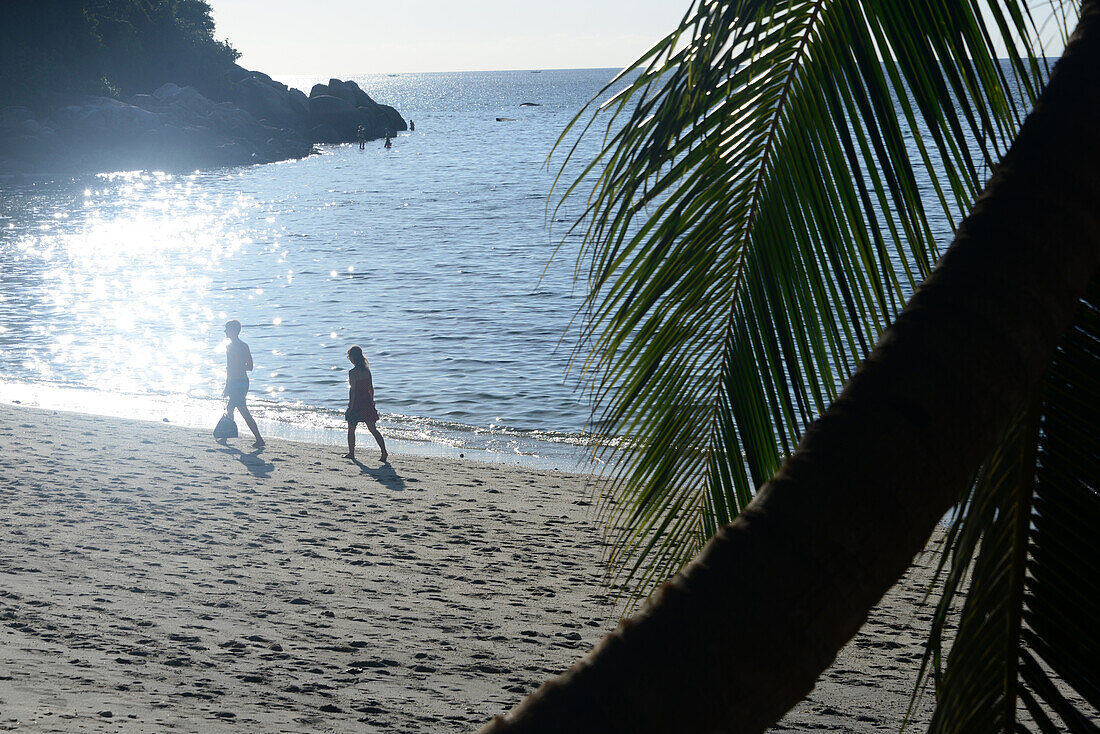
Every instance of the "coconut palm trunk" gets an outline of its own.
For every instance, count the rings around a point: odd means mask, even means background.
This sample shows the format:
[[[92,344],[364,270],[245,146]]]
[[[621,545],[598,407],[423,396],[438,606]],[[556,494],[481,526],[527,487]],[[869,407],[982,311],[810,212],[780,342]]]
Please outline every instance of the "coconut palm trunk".
[[[542,732],[762,732],[805,696],[841,648],[860,629],[872,607],[902,575],[1000,437],[1031,400],[1082,297],[1100,265],[1100,1],[1084,2],[1079,25],[1034,109],[941,261],[825,414],[807,430],[796,451],[739,516],[720,531],[682,572],[660,587],[639,613],[627,620],[567,673],[545,684],[510,713],[481,729],[486,734]]]

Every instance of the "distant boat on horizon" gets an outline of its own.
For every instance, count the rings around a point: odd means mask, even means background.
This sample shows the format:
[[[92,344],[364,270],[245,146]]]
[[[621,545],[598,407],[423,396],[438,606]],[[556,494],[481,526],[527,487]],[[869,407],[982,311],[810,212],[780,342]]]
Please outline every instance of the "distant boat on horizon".
[[[541,73],[541,70],[531,70],[530,73]]]

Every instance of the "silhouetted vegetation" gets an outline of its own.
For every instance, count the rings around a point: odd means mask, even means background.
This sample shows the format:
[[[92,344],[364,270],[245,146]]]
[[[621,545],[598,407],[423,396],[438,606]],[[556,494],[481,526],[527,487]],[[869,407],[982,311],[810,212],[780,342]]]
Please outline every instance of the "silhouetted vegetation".
[[[215,41],[210,5],[204,0],[40,0],[36,2],[0,3],[0,104],[33,104],[46,92],[74,92],[117,97],[151,91],[167,81],[193,86],[213,97],[220,97],[227,83],[226,74],[240,54],[225,41]]]

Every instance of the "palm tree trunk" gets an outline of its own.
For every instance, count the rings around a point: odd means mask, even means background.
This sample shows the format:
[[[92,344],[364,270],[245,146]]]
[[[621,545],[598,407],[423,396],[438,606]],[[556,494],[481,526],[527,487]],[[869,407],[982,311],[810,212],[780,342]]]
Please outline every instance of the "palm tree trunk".
[[[481,729],[486,734],[545,732],[762,732],[805,696],[839,650],[859,629],[871,608],[900,577],[1035,388],[1100,261],[1100,0],[1085,0],[1079,26],[1031,115],[945,256],[828,411],[807,432],[795,453],[736,520],[722,529],[691,564],[656,592],[641,612],[625,622],[568,672],[544,685],[510,713]]]

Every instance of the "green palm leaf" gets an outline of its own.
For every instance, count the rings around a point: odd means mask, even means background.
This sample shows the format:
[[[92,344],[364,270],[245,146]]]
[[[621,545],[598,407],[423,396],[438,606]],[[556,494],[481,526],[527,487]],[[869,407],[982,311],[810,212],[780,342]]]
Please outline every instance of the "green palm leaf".
[[[938,257],[937,235],[946,240],[1013,139],[1049,73],[1042,45],[1047,34],[1065,39],[1080,10],[1078,2],[1054,4],[1041,24],[1015,0],[924,3],[844,0],[769,2],[696,2],[677,29],[609,86],[626,85],[585,123],[582,136],[606,119],[602,152],[564,192],[570,198],[591,186],[580,228],[589,289],[583,312],[584,374],[594,389],[596,425],[626,449],[626,458],[614,464],[600,511],[609,531],[609,580],[633,603],[682,567],[718,529],[741,511],[831,401]],[[1100,517],[1100,451],[1092,425],[1100,411],[1098,298],[1095,282],[1040,394],[983,467],[949,532],[950,564],[923,670],[935,678],[938,699],[934,731],[1092,731],[1100,703],[1097,565],[1100,547],[1092,535]],[[944,663],[947,612],[965,590],[967,599],[948,663]],[[1012,38],[1006,60],[998,60],[993,36]]]
[[[1043,79],[1038,28],[1025,6],[1018,2],[906,3],[845,0],[771,2],[732,0],[696,3],[679,27],[611,85],[626,84],[583,128],[590,133],[601,111],[607,120],[603,150],[565,194],[593,187],[581,222],[589,287],[582,328],[588,354],[581,367],[592,384],[597,425],[629,448],[629,461],[618,462],[602,511],[609,530],[611,579],[638,599],[682,566],[722,524],[732,519],[793,448],[808,424],[827,406],[939,255],[934,233],[944,236],[973,201],[987,171],[1007,148]],[[1024,40],[1027,52],[998,63],[989,27]]]
[[[1043,731],[1094,732],[1098,729],[1079,712],[1087,706],[1100,711],[1100,683],[1095,676],[1096,661],[1100,660],[1100,587],[1094,575],[1100,564],[1100,545],[1094,532],[1100,521],[1100,493],[1095,481],[1100,475],[1100,441],[1093,426],[1100,411],[1100,280],[1094,280],[1089,296],[1083,300],[1076,321],[1063,340],[1039,399],[1014,427],[989,462],[950,530],[956,542],[944,600],[940,600],[926,662],[942,660],[947,606],[969,572],[972,579],[946,673],[938,661],[931,669],[938,681],[939,703],[932,728],[933,732],[1010,731],[1019,719],[1031,719]],[[996,703],[987,707],[972,706],[979,699]]]

